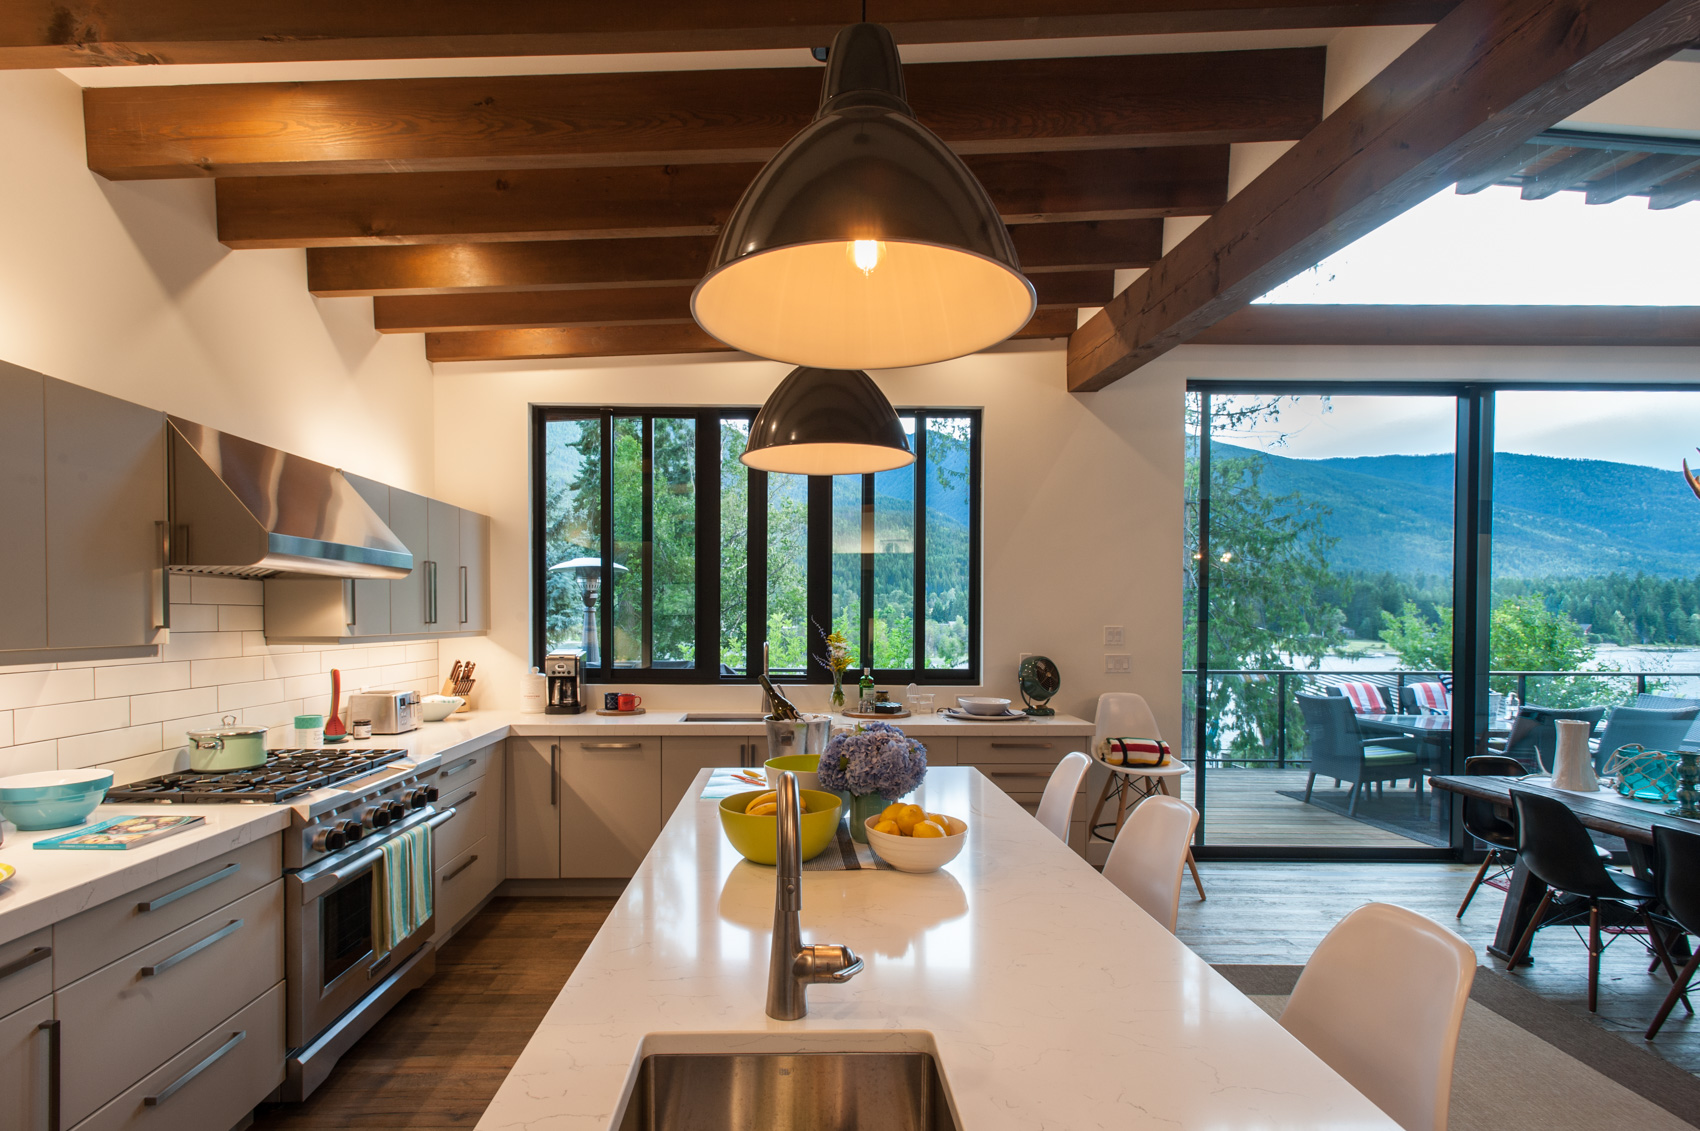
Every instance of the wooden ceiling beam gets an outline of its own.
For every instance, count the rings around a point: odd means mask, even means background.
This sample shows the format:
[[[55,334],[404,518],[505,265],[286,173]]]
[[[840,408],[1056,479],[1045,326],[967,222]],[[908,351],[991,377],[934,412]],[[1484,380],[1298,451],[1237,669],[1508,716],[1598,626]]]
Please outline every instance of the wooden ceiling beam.
[[[1656,187],[1649,195],[1649,209],[1660,210],[1676,207],[1700,198],[1700,173],[1695,173],[1677,180],[1670,181]]]
[[[492,291],[601,289],[623,286],[679,286],[695,284],[705,272],[716,240],[713,236],[640,239],[501,242],[311,248],[307,250],[308,290],[318,297],[437,294]],[[1160,219],[1018,225],[1012,230],[1024,272],[1035,275],[1148,267],[1160,257],[1163,224]]]
[[[88,167],[110,179],[428,172],[765,161],[814,118],[823,71],[810,67],[254,84],[88,88],[83,95]],[[963,154],[1288,140],[1300,137],[1320,120],[1325,49],[1301,49],[920,64],[904,68],[909,100],[920,120]]]
[[[858,0],[823,0],[803,6],[792,0],[742,0],[735,4],[703,4],[698,0],[648,0],[640,5],[612,5],[596,0],[481,0],[476,5],[442,0],[366,0],[332,5],[315,0],[269,0],[264,4],[226,0],[11,0],[0,8],[0,68],[555,55],[825,47],[839,28],[863,17]],[[1450,0],[1031,0],[873,0],[866,18],[886,24],[900,43],[958,42],[1110,35],[1138,35],[1431,23],[1450,9]]]
[[[1459,174],[1529,139],[1700,37],[1700,0],[1466,0],[1076,332],[1070,339],[1068,385],[1074,391],[1100,390],[1250,303],[1256,298],[1456,180]]]
[[[1700,166],[1700,154],[1651,154],[1637,162],[1587,186],[1584,201],[1590,206],[1611,203],[1631,195],[1648,193],[1651,189],[1665,182],[1678,178]]]
[[[1192,344],[1278,346],[1700,346],[1700,307],[1571,306],[1262,304],[1246,306],[1193,337]]]
[[[714,235],[758,170],[758,164],[532,170],[497,173],[424,173],[218,179],[216,186],[219,239],[231,248],[312,247]],[[1226,199],[1228,145],[968,156],[967,160],[1008,223],[1123,220],[1210,213]]]
[[[694,285],[666,287],[634,287],[594,290],[490,291],[451,294],[379,296],[374,299],[374,325],[381,333],[472,332],[519,328],[558,328],[634,326],[692,321],[690,299]],[[1113,294],[1113,271],[1044,274],[1033,277],[1041,309],[1103,305]]]
[[[434,362],[478,361],[505,361],[722,352],[733,351],[691,322],[649,326],[583,327],[564,329],[516,329],[459,333],[427,333],[425,339],[427,360]],[[1040,311],[1013,339],[1065,338],[1075,327],[1076,317],[1072,309],[1058,308]]]

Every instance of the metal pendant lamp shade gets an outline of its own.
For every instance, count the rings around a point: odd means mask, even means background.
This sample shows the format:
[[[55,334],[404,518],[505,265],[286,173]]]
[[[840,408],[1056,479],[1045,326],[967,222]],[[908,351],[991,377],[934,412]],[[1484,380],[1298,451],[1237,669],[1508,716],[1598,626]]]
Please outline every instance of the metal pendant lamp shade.
[[[907,466],[914,461],[904,429],[890,403],[868,375],[863,371],[798,367],[785,378],[752,421],[749,444],[739,460],[748,466],[761,471],[813,475],[868,474]]]
[[[884,26],[861,22],[841,31],[832,46],[818,116],[768,163],[742,197],[723,231],[709,271],[692,296],[693,315],[704,330],[734,348],[781,361],[822,368],[878,369],[927,364],[969,354],[1006,339],[1028,322],[1037,307],[1034,288],[1020,272],[1014,243],[985,190],[953,151],[914,118],[906,102],[897,48]]]

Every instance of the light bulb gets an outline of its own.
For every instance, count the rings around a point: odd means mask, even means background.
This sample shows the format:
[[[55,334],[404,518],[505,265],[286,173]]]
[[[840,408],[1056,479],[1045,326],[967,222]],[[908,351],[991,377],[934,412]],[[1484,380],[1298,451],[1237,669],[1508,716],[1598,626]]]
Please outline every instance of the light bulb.
[[[883,245],[877,240],[856,240],[851,243],[850,248],[852,261],[866,276],[877,266],[883,252]]]

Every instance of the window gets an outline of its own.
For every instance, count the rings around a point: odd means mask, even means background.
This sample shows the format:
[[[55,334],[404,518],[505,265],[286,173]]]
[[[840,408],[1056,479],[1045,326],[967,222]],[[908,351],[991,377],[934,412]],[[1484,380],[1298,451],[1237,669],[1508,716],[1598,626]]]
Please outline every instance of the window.
[[[787,679],[825,682],[822,632],[837,630],[848,638],[854,671],[867,664],[884,681],[975,683],[979,677],[979,410],[904,410],[899,413],[917,458],[910,467],[868,476],[806,477],[750,471],[740,461],[754,413],[748,409],[536,409],[534,448],[535,647],[539,657],[557,649],[582,652],[592,680],[639,677],[649,682],[750,680],[763,662]]]

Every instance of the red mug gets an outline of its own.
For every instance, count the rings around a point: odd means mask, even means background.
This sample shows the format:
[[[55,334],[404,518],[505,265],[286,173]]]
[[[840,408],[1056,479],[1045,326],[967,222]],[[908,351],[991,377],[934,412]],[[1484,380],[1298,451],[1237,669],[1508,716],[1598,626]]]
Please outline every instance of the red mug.
[[[623,693],[618,696],[619,711],[627,712],[635,710],[642,702],[641,696],[628,693]]]

